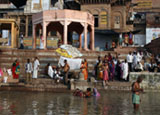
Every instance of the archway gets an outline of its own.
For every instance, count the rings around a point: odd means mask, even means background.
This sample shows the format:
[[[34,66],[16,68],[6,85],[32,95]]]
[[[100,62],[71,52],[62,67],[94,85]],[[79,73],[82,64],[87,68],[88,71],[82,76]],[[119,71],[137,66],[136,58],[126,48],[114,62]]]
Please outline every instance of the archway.
[[[46,35],[47,43],[47,48],[57,48],[62,42],[63,44],[63,38],[62,40],[63,36],[63,25],[59,22],[50,22],[47,27],[47,37]]]
[[[82,23],[76,22],[71,22],[69,26],[68,27],[68,32],[69,32],[68,36],[69,34],[68,38],[68,42],[71,43],[72,46],[73,44],[77,47],[82,48],[82,42],[83,44],[82,39],[82,35],[84,28],[81,24]]]

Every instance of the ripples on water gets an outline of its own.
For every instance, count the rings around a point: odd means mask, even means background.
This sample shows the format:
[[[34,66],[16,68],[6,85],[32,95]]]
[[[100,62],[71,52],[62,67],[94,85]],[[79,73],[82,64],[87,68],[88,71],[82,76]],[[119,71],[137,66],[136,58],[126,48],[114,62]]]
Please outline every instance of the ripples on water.
[[[160,113],[160,93],[146,93],[141,95],[142,100],[140,110],[140,112],[134,113],[132,104],[131,100],[131,96],[132,94],[128,92],[112,92],[114,91],[101,92],[101,97],[97,98],[92,97],[90,98],[85,98],[75,97],[71,95],[73,94],[61,93],[56,93],[40,92],[42,93],[34,92],[15,92],[4,91],[0,92],[0,115],[159,115]]]

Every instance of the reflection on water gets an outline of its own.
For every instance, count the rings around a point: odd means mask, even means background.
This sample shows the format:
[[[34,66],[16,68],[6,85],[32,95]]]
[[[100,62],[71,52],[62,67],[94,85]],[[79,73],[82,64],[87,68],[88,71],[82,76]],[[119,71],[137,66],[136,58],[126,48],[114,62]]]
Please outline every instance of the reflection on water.
[[[123,92],[115,92],[111,91],[101,92],[101,97],[97,98],[91,97],[93,98],[84,98],[76,97],[72,96],[72,94],[63,93],[59,93],[37,92],[15,92],[4,91],[0,92],[0,115],[158,115],[160,112],[160,93],[146,93],[141,95],[142,102],[141,103],[140,111],[136,113],[134,113],[132,104],[131,99],[131,93]]]

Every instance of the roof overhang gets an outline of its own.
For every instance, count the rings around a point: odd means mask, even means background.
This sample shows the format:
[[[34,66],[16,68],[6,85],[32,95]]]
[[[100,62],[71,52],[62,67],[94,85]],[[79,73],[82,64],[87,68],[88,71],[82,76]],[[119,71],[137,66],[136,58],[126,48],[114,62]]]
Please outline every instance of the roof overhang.
[[[105,35],[109,34],[107,35],[114,35],[112,34],[117,35],[120,33],[118,33],[113,30],[108,30],[104,29],[106,30],[101,30],[95,29],[95,33],[102,34],[107,34]]]
[[[27,0],[8,0],[11,2],[18,8],[24,5],[26,5]]]

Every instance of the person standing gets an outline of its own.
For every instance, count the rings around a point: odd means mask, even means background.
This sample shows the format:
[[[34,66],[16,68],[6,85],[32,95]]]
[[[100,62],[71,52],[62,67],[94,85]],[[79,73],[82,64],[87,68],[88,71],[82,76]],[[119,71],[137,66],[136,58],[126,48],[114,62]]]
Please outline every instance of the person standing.
[[[84,80],[87,80],[88,78],[88,73],[87,69],[88,65],[86,60],[84,60],[83,62],[82,60],[81,68],[79,69],[81,69],[84,76]]]
[[[127,47],[128,45],[128,37],[129,37],[127,33],[126,33],[124,37],[124,42]]]
[[[40,64],[38,59],[39,58],[35,57],[34,64],[33,73],[33,77],[31,78],[38,78],[38,72]]]
[[[24,45],[23,42],[24,38],[23,33],[21,33],[20,38],[20,48],[18,49],[24,49]]]
[[[32,62],[31,64],[30,59],[27,59],[27,63],[25,64],[26,78],[26,83],[32,83],[32,75],[31,75],[33,70],[32,66]]]
[[[129,68],[129,72],[132,72],[132,69],[133,57],[131,52],[129,52],[129,54],[127,56],[127,60]]]
[[[109,73],[108,75],[109,71],[109,69],[107,61],[104,65],[103,76],[103,84],[104,86],[108,84],[109,78]]]
[[[115,78],[115,65],[113,61],[113,59],[109,65],[110,76],[110,80],[113,81]]]
[[[88,79],[88,63],[86,59],[84,59],[84,65],[86,70],[87,76],[86,74],[86,79]]]
[[[13,79],[18,79],[19,78],[20,70],[20,66],[18,60],[14,60],[16,61],[12,64],[12,71]]]
[[[127,80],[128,74],[128,64],[126,59],[122,64],[122,68],[123,74],[122,78],[125,80]]]
[[[115,75],[117,75],[117,79],[120,81],[122,77],[122,72],[123,74],[122,69],[121,65],[122,67],[122,65],[120,60],[117,61],[116,70],[117,74]]]
[[[137,81],[132,84],[132,101],[134,108],[134,110],[138,110],[139,109],[140,99],[140,93],[144,91],[142,90],[144,89],[140,88],[140,84],[142,81],[143,80],[142,77],[139,76],[137,79]]]
[[[67,60],[64,60],[64,66],[62,66],[63,70],[63,76],[64,84],[67,84],[68,80],[68,75],[70,68],[69,63],[68,65]]]
[[[132,68],[134,69],[137,64],[138,60],[137,52],[134,52],[133,57],[133,61]]]
[[[132,45],[133,43],[133,35],[131,31],[129,34],[129,44]]]
[[[44,38],[42,34],[40,34],[40,49],[44,49]]]
[[[123,38],[123,34],[121,32],[119,35],[119,46],[122,46]]]

